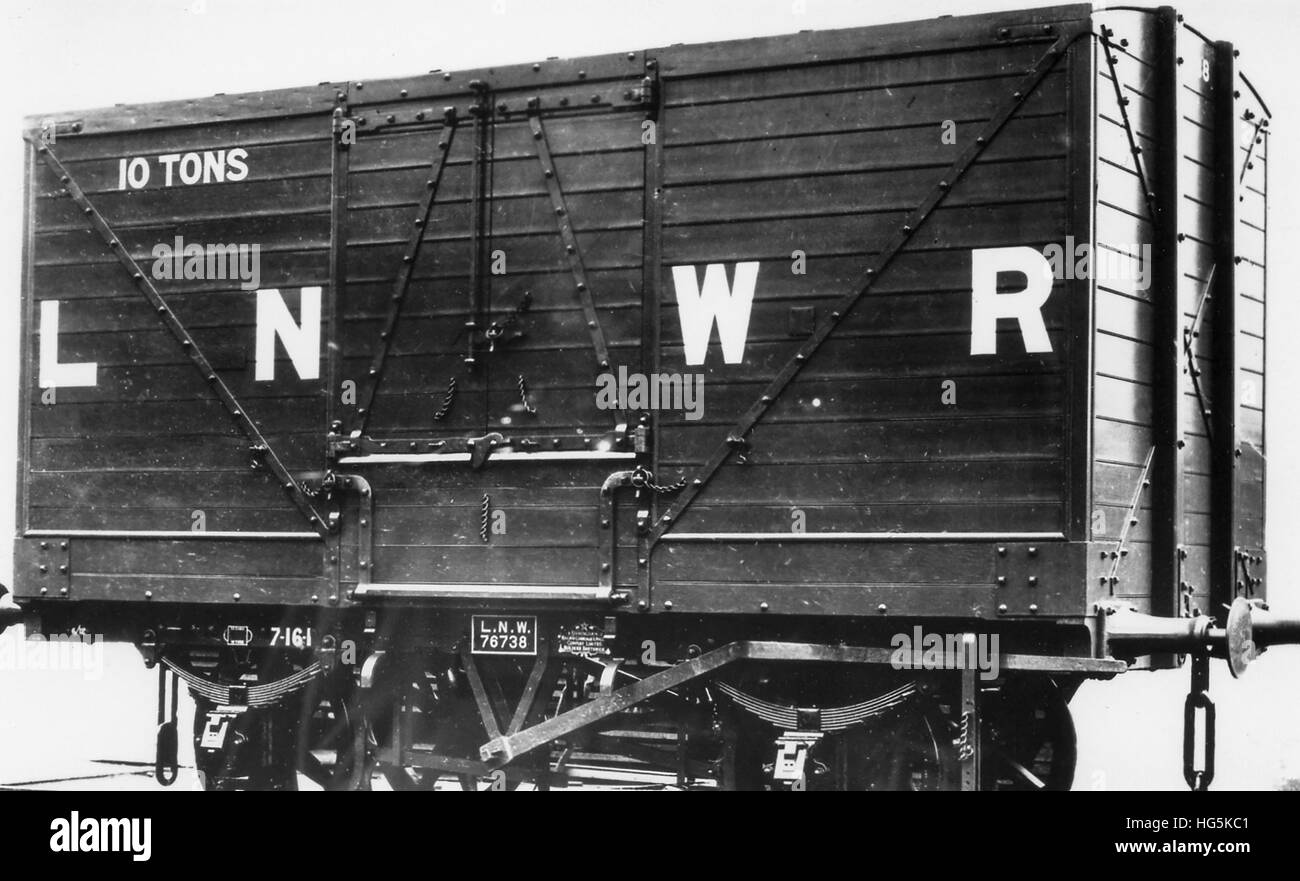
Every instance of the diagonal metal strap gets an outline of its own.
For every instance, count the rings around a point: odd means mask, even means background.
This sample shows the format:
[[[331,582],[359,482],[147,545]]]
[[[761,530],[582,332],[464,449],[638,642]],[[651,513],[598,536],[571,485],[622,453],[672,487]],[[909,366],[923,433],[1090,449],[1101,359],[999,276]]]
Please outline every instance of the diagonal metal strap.
[[[1117,104],[1130,149],[1148,213],[1148,217],[1153,223],[1157,216],[1154,191],[1150,188],[1141,157],[1141,149],[1137,141],[1127,110],[1128,100],[1123,94],[1117,71],[1113,47],[1109,40],[1113,33],[1109,28],[1103,26],[1099,35],[1110,74]]]
[[[1195,339],[1199,337],[1199,329],[1206,305],[1212,297],[1211,293],[1214,275],[1217,268],[1217,263],[1212,266],[1196,309],[1191,326],[1184,329],[1183,347],[1186,358],[1187,367],[1208,439],[1213,439],[1213,428],[1211,414],[1200,380],[1201,371],[1197,364],[1193,347]]]
[[[1150,486],[1149,476],[1156,449],[1153,444],[1148,451],[1122,527],[1119,539],[1114,550],[1111,554],[1111,565],[1109,575],[1109,584],[1113,596],[1114,586],[1118,580],[1118,571],[1121,559],[1127,555],[1128,536],[1132,526],[1137,525],[1137,514],[1143,494]]]
[[[177,340],[194,365],[234,419],[249,441],[258,461],[274,475],[297,507],[321,536],[328,536],[333,528],[315,508],[304,489],[290,473],[227,385],[219,376],[192,336],[180,321],[147,275],[130,255],[102,214],[93,206],[82,189],[47,145],[33,143],[39,156],[60,181],[69,197],[78,205],[93,227],[134,281],[137,287],[157,312],[159,319]]]
[[[987,146],[1063,56],[1074,41],[1090,33],[1082,22],[1065,27],[1058,38],[1016,87],[1010,100],[998,110],[925,198],[908,216],[886,243],[855,289],[841,298],[830,312],[765,389],[760,397],[745,413],[686,486],[671,508],[662,515],[648,537],[648,545],[655,544],[699,494],[705,484],[737,449],[743,449],[746,443],[745,437],[858,301],[863,297],[911,239],[915,232],[945,198],[952,186],[987,148]]]
[[[599,369],[607,370],[611,367],[607,344],[599,322],[585,267],[556,172],[553,159],[540,115],[534,111],[528,118],[534,139],[537,143],[537,155],[552,205],[589,332]]]
[[[369,366],[367,379],[358,397],[358,405],[352,430],[354,434],[364,433],[396,327],[404,300],[412,279],[428,222],[451,151],[451,145],[457,130],[457,118],[454,108],[448,108],[444,118],[444,135],[437,143],[438,156],[432,163],[431,177],[426,181],[425,191],[413,222],[413,229],[403,255],[401,267],[395,280],[388,311],[375,354]]]
[[[1245,176],[1252,166],[1252,161],[1254,158],[1254,149],[1258,140],[1261,138],[1261,134],[1264,118],[1260,118],[1255,124],[1245,156],[1243,160],[1240,172],[1238,178],[1239,183],[1244,182]]]

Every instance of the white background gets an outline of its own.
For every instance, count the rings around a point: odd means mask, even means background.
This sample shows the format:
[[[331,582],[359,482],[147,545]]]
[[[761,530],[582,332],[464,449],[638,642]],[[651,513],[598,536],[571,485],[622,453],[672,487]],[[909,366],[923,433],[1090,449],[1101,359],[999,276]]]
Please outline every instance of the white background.
[[[4,91],[0,104],[0,536],[13,535],[23,151],[20,135],[22,117],[102,106],[409,74],[698,42],[1030,7],[1033,3],[990,0],[912,0],[905,3],[857,3],[840,0],[605,0],[406,2],[387,0],[300,2],[123,0],[119,2],[7,1],[0,11]],[[1196,0],[1178,5],[1189,21],[1213,39],[1230,39],[1241,51],[1240,64],[1272,108],[1267,392],[1269,593],[1276,606],[1300,612],[1300,541],[1293,540],[1300,491],[1297,450],[1300,409],[1292,401],[1292,380],[1298,376],[1300,300],[1293,288],[1297,268],[1297,100],[1294,92],[1299,15],[1283,0]],[[0,782],[93,771],[88,758],[151,758],[153,682],[130,649],[110,650],[103,680],[91,682],[76,674],[21,674],[0,670]],[[1074,705],[1080,732],[1079,788],[1180,787],[1180,723],[1185,674],[1170,672],[1086,685]],[[1220,783],[1231,788],[1273,788],[1300,775],[1300,650],[1273,650],[1235,684],[1216,664],[1214,693],[1220,704]],[[9,577],[13,549],[0,537],[0,579]]]

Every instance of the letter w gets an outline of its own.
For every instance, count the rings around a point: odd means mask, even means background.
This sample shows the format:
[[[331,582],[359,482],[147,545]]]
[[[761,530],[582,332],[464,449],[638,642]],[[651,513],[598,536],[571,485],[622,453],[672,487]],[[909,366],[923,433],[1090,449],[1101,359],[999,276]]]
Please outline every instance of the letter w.
[[[735,265],[734,289],[729,289],[724,264],[709,264],[706,268],[701,292],[695,266],[676,266],[672,269],[687,366],[704,364],[715,319],[725,362],[729,364],[742,363],[759,262],[742,262]]]

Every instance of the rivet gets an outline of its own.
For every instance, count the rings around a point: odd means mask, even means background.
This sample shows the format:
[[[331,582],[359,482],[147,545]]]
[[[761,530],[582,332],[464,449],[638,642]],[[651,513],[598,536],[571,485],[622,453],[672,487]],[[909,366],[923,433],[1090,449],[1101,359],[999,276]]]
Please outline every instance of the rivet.
[[[888,606],[884,603],[880,603],[877,608],[877,611],[882,614],[886,614],[888,610]]]
[[[1007,548],[1004,546],[998,546],[997,551],[998,555],[1005,557],[1007,554]]]
[[[1005,614],[1008,608],[1006,604],[1000,604],[997,610],[999,614]]]
[[[644,600],[640,600],[637,604],[638,609],[644,611],[648,609],[648,602]]]
[[[240,601],[241,599],[241,594],[239,593],[234,593],[233,596],[233,600],[236,601]]]
[[[1029,576],[1027,580],[1030,587],[1034,587],[1037,586],[1038,580],[1037,576]]]
[[[1005,586],[1006,582],[1006,576],[997,576],[996,580],[997,586]]]
[[[765,612],[769,610],[769,604],[765,601],[760,603],[759,607],[760,611]]]
[[[66,596],[68,593],[68,588],[64,587],[60,589],[60,594]]]
[[[1037,556],[1038,551],[1037,547],[1032,546],[1027,549],[1028,556],[1032,557]]]
[[[1030,613],[1038,613],[1038,608],[1037,604],[1030,604],[1029,609]]]
[[[670,600],[666,600],[663,605],[666,610],[671,610],[673,607],[673,602]]]
[[[153,595],[152,591],[147,590],[144,595],[146,599],[152,599]]]

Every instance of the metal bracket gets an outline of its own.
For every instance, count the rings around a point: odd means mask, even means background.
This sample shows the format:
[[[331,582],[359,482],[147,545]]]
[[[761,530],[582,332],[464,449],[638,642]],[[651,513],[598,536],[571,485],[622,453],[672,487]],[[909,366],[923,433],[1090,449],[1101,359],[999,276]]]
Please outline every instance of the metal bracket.
[[[315,508],[299,483],[290,473],[246,412],[244,407],[217,373],[194,339],[159,292],[151,279],[128,253],[125,246],[52,150],[46,144],[34,144],[37,153],[48,167],[60,180],[66,193],[82,210],[96,231],[134,281],[139,290],[154,308],[163,324],[172,334],[246,436],[252,446],[264,448],[263,461],[268,471],[276,477],[293,502],[323,538],[330,534],[329,524]]]
[[[805,769],[808,756],[813,746],[823,738],[823,731],[785,731],[776,741],[776,755],[773,773],[774,782],[788,785],[792,788],[802,788],[805,784]]]
[[[599,564],[598,585],[602,593],[607,596],[611,595],[615,584],[617,556],[616,493],[617,489],[633,486],[640,470],[622,470],[610,474],[603,483],[599,493],[598,516],[597,552]]]
[[[356,574],[358,587],[371,584],[374,565],[373,554],[373,494],[371,486],[367,480],[359,475],[333,472],[333,486],[338,490],[351,490],[356,492],[358,496]],[[341,547],[337,563],[342,564]],[[333,599],[340,599],[337,593]]]
[[[1073,42],[1090,32],[1081,23],[1065,27],[1057,39],[1016,87],[1011,97],[992,117],[977,136],[887,241],[855,289],[839,299],[809,338],[801,344],[794,356],[780,371],[717,447],[667,512],[663,514],[648,538],[648,544],[654,545],[701,492],[704,486],[733,454],[732,438],[744,439],[777,398],[850,311],[868,292],[934,210],[940,205],[955,183],[985,151],[989,144],[1059,61]]]

